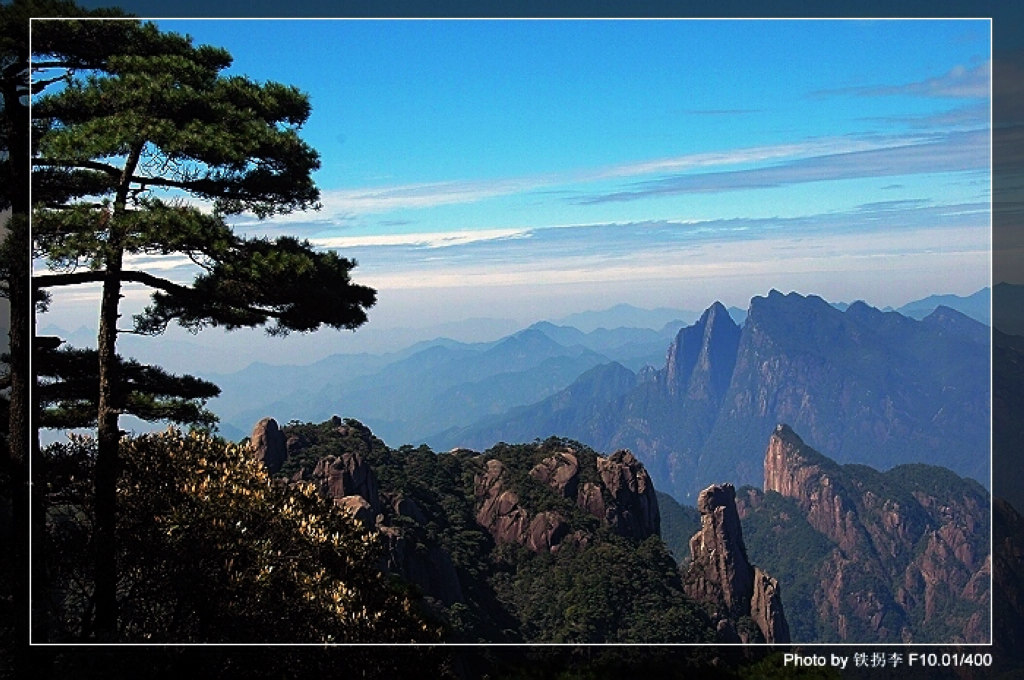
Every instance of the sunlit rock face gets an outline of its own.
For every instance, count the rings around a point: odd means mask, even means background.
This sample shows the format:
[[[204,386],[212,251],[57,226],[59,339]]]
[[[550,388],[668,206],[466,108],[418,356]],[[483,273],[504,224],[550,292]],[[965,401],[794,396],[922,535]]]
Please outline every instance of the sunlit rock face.
[[[831,553],[823,556],[815,575],[819,584],[813,599],[819,628],[827,629],[830,637],[841,641],[946,642],[983,642],[988,640],[989,575],[991,567],[988,552],[988,495],[978,483],[963,479],[946,469],[922,464],[899,466],[883,473],[860,465],[840,465],[810,447],[788,426],[780,423],[772,433],[764,457],[764,490],[792,500],[810,526],[829,540]]]

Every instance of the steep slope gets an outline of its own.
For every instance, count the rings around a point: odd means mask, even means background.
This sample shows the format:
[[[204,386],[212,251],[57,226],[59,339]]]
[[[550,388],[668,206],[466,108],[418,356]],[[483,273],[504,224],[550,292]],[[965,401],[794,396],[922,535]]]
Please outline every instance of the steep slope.
[[[755,554],[755,558],[775,575],[799,572],[790,562],[797,559],[813,576],[789,598],[787,588],[782,589],[787,616],[804,635],[812,630],[816,640],[843,642],[987,642],[989,635],[989,496],[980,485],[941,468],[920,464],[899,466],[883,473],[861,465],[840,465],[806,445],[790,427],[780,424],[771,435],[764,459],[764,491],[748,490],[743,496],[745,526],[754,548],[767,542],[793,546],[793,550]],[[807,523],[779,520],[795,512]],[[818,535],[808,535],[807,525]]]
[[[790,643],[790,632],[783,609],[778,581],[748,560],[736,503],[735,488],[730,484],[709,486],[698,496],[698,508],[701,518],[701,528],[690,540],[690,560],[684,573],[684,588],[689,596],[708,605],[720,636],[725,641],[761,641],[772,643]]]

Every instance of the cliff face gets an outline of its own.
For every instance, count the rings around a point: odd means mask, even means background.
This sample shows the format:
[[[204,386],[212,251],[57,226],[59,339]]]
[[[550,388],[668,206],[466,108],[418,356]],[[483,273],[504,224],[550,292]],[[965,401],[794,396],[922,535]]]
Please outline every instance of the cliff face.
[[[260,420],[254,427],[250,437],[250,446],[257,460],[263,461],[269,471],[274,474],[280,470],[287,455],[286,440],[275,419],[267,417]]]
[[[710,414],[717,408],[729,385],[735,361],[740,335],[740,330],[721,303],[716,302],[703,313],[697,324],[680,330],[668,351],[664,376],[667,392],[675,397],[681,395],[696,403],[705,403]]]
[[[760,641],[737,623],[744,617],[750,617],[760,633],[760,640],[770,643],[788,643],[790,638],[788,626],[784,615],[778,582],[764,571],[750,564],[743,541],[742,530],[735,500],[735,489],[731,484],[709,487],[699,494],[698,509],[701,515],[701,529],[690,540],[691,560],[683,576],[685,592],[694,599],[710,606],[712,618],[722,641]]]
[[[760,486],[759,455],[765,437],[778,422],[786,422],[837,461],[883,468],[902,462],[930,461],[979,480],[988,478],[989,424],[989,346],[986,327],[951,310],[941,310],[920,321],[855,302],[842,312],[818,297],[774,292],[752,299],[737,351],[735,367],[723,408],[701,452],[700,477],[726,478]]]
[[[988,536],[988,497],[980,485],[960,478],[945,469],[922,465],[901,466],[884,473],[856,465],[840,466],[809,447],[788,426],[779,425],[771,436],[764,460],[764,490],[791,500],[811,528],[827,540],[814,574],[818,585],[812,597],[817,628],[827,630],[829,639],[853,642],[881,641],[904,642],[984,642],[988,640],[989,575]]]

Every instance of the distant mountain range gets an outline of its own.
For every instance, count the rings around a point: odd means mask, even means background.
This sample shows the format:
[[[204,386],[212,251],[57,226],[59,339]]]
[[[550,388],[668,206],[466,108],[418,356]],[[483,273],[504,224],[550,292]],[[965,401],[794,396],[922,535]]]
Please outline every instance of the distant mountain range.
[[[676,323],[683,325],[691,323],[699,316],[699,312],[669,308],[645,309],[626,304],[619,304],[604,310],[576,313],[555,321],[556,325],[573,327],[585,333],[600,329],[633,328],[653,329]]]
[[[991,313],[992,293],[990,288],[984,288],[968,296],[946,295],[934,295],[903,305],[895,310],[904,315],[916,319],[923,319],[934,311],[937,307],[942,306],[954,309],[969,317],[991,326]]]
[[[842,463],[858,462],[885,469],[901,463],[928,461],[987,483],[989,475],[989,328],[954,310],[941,306],[920,321],[855,302],[842,312],[819,297],[775,292],[752,300],[744,326],[738,326],[719,302],[709,307],[695,324],[679,330],[660,369],[635,372],[618,363],[592,368],[568,388],[534,404],[488,418],[472,426],[448,430],[426,440],[435,448],[480,447],[496,441],[527,441],[556,433],[582,441],[598,450],[630,449],[645,463],[659,489],[689,503],[705,485],[724,480],[757,485],[761,483],[760,454],[764,439],[777,422],[788,422]]]
[[[542,322],[495,342],[470,344],[441,339],[419,344],[401,352],[385,355],[336,355],[307,366],[289,367],[256,363],[237,373],[208,376],[222,388],[222,396],[210,405],[222,418],[222,431],[231,438],[242,436],[257,420],[271,412],[281,420],[319,420],[340,412],[355,413],[386,441],[420,444],[429,434],[507,412],[514,407],[537,402],[563,389],[589,369],[616,360],[637,369],[662,360],[665,348],[682,323],[658,330],[625,328],[587,332]]]

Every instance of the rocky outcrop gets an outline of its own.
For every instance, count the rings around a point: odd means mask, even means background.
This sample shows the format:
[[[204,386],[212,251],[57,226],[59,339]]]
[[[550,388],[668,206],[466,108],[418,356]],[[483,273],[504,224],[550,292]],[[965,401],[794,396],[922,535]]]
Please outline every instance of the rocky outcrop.
[[[701,530],[690,539],[691,562],[687,572],[687,593],[695,599],[705,602],[723,603],[726,617],[746,614],[753,590],[753,571],[746,554],[739,517],[736,510],[734,487],[730,484],[708,487],[698,496],[698,510],[701,516]]]
[[[701,404],[710,412],[717,409],[729,385],[733,370],[741,331],[720,302],[716,302],[702,314],[698,322],[692,326],[681,329],[668,350],[665,371],[665,385],[670,395],[687,397],[691,402],[686,405],[691,408]]]
[[[530,472],[530,477],[541,483],[550,487],[563,497],[568,498],[573,498],[577,497],[579,467],[577,457],[570,451],[558,453],[542,461],[533,467]]]
[[[332,455],[319,460],[309,479],[317,485],[322,495],[334,501],[335,505],[349,509],[366,525],[373,526],[382,509],[379,485],[372,469],[357,453],[345,452],[339,455]]]
[[[753,592],[750,603],[750,615],[768,644],[790,642],[790,634],[788,625],[782,606],[781,593],[778,581],[759,567],[754,566],[753,587]]]
[[[559,499],[570,501],[564,508],[540,511],[521,501],[520,492],[515,490],[510,469],[496,458],[486,461],[474,481],[477,523],[488,531],[498,544],[517,543],[537,552],[556,550],[563,541],[586,542],[586,536],[573,529],[569,516],[573,506],[597,518],[623,536],[640,539],[660,533],[660,518],[655,490],[649,476],[641,463],[629,451],[620,451],[608,457],[595,456],[592,470],[600,481],[580,482],[580,462],[575,452],[569,449],[546,457],[530,468],[528,477],[546,488]]]
[[[701,515],[701,529],[690,540],[691,558],[683,577],[684,589],[691,598],[708,605],[721,637],[728,642],[734,635],[742,642],[753,642],[736,622],[748,616],[756,625],[763,640],[772,643],[789,643],[789,629],[784,615],[778,582],[762,570],[750,564],[744,544],[734,488],[731,484],[709,486],[698,496],[698,509]]]
[[[484,471],[475,477],[475,497],[478,503],[476,518],[478,524],[488,530],[498,544],[512,543],[526,544],[526,529],[529,524],[527,510],[519,505],[519,494],[507,488],[507,483],[504,476],[505,466],[498,460],[494,459],[486,462]]]
[[[827,539],[830,552],[819,554],[815,577],[819,585],[813,596],[817,620],[813,626],[842,642],[985,642],[988,638],[989,575],[987,493],[976,482],[962,479],[946,469],[924,465],[902,465],[883,473],[864,466],[839,465],[806,445],[792,429],[780,423],[771,436],[764,459],[764,490],[791,499],[811,527]]]
[[[279,428],[276,420],[267,416],[256,423],[250,436],[250,446],[256,459],[264,463],[271,474],[279,472],[287,456],[286,438]]]
[[[784,496],[796,499],[811,526],[827,536],[845,553],[851,554],[864,547],[867,536],[857,517],[856,510],[841,480],[842,474],[839,466],[804,444],[800,438],[788,425],[779,424],[770,438],[764,460],[764,490],[777,492]]]
[[[653,482],[642,463],[629,451],[620,450],[607,457],[597,457],[597,467],[601,479],[611,499],[609,506],[605,508],[604,518],[621,535],[641,538],[660,533],[660,514]]]

